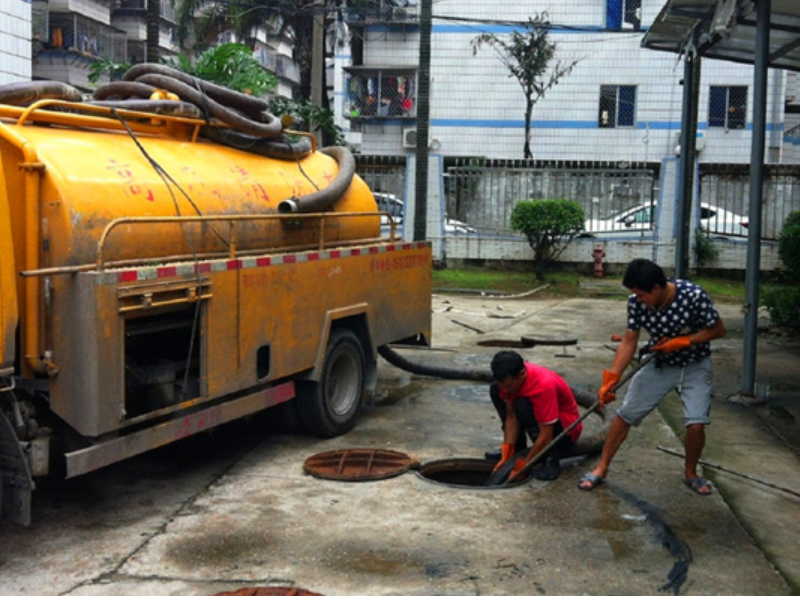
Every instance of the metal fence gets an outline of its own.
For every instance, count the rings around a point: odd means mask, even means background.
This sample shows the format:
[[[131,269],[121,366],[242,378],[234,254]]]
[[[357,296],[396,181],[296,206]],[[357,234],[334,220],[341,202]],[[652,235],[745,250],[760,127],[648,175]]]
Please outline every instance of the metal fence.
[[[744,237],[748,235],[749,213],[749,192],[750,176],[746,165],[701,165],[701,228],[710,235],[739,236]],[[792,211],[800,211],[800,166],[767,166],[763,192],[762,221],[762,230],[761,239],[774,240],[778,238],[786,218]]]
[[[391,194],[401,201],[404,201],[405,169],[405,156],[379,155],[360,155],[355,155],[358,174],[369,186],[373,193]]]
[[[652,219],[658,173],[658,167],[647,163],[633,164],[563,161],[490,160],[457,158],[449,160],[446,166],[445,185],[447,216],[464,222],[482,232],[497,234],[511,234],[510,219],[514,207],[519,201],[535,199],[569,199],[578,202],[584,210],[585,218],[584,229],[589,233],[612,232],[648,232],[654,227]]]

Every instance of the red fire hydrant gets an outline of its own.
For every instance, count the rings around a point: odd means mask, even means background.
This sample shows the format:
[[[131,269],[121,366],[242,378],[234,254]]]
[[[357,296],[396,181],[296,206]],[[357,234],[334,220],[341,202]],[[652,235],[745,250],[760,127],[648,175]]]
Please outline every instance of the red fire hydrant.
[[[598,244],[591,253],[594,258],[594,268],[593,272],[595,277],[604,277],[603,259],[606,255],[602,246]]]

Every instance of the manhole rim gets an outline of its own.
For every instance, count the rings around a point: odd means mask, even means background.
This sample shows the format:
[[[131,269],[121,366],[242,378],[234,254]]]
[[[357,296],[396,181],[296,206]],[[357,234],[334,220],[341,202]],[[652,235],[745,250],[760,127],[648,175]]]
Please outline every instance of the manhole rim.
[[[437,459],[421,463],[415,470],[416,476],[428,483],[440,486],[445,487],[477,491],[493,491],[517,488],[529,483],[533,478],[530,472],[525,479],[503,485],[491,486],[477,486],[443,482],[432,479],[428,476],[424,475],[425,468],[430,466],[453,461],[461,461],[465,463],[480,464],[484,465],[491,464],[490,460],[471,457],[452,457],[454,458]]]

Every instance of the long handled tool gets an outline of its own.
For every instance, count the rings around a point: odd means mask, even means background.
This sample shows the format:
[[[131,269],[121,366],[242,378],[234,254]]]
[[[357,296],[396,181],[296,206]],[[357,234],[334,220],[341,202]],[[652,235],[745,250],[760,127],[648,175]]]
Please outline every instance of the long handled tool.
[[[535,463],[559,441],[581,422],[582,422],[601,405],[599,398],[594,404],[587,409],[585,413],[567,427],[534,456],[526,462],[521,472],[525,471]],[[492,475],[487,485],[504,485],[508,482],[505,478],[510,472],[515,462],[513,458],[506,462],[512,465],[506,469],[507,465],[506,463]],[[631,371],[624,377],[613,387],[612,392],[615,392],[655,357],[655,353],[651,353],[646,357]],[[499,474],[505,470],[505,477],[501,478]]]

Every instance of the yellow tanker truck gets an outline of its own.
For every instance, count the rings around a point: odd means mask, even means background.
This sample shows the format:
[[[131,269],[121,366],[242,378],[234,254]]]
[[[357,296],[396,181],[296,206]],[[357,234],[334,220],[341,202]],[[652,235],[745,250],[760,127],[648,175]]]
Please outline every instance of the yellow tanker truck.
[[[350,173],[354,161],[344,149],[299,148],[309,142],[288,137],[281,124],[234,98],[234,118],[226,120],[205,105],[222,97],[194,83],[205,97],[198,113],[148,75],[126,81],[154,100],[102,99],[82,103],[73,91],[37,82],[0,94],[0,505],[3,517],[25,524],[31,522],[30,495],[38,476],[74,477],[263,409],[292,410],[306,430],[322,436],[337,436],[353,426],[363,401],[376,384],[376,348],[398,340],[430,340],[431,249],[428,242],[409,242],[380,236],[381,215],[365,182]],[[277,158],[251,151],[260,140],[277,149]],[[258,122],[254,135],[236,121],[241,114]],[[240,149],[219,142],[237,134]]]

